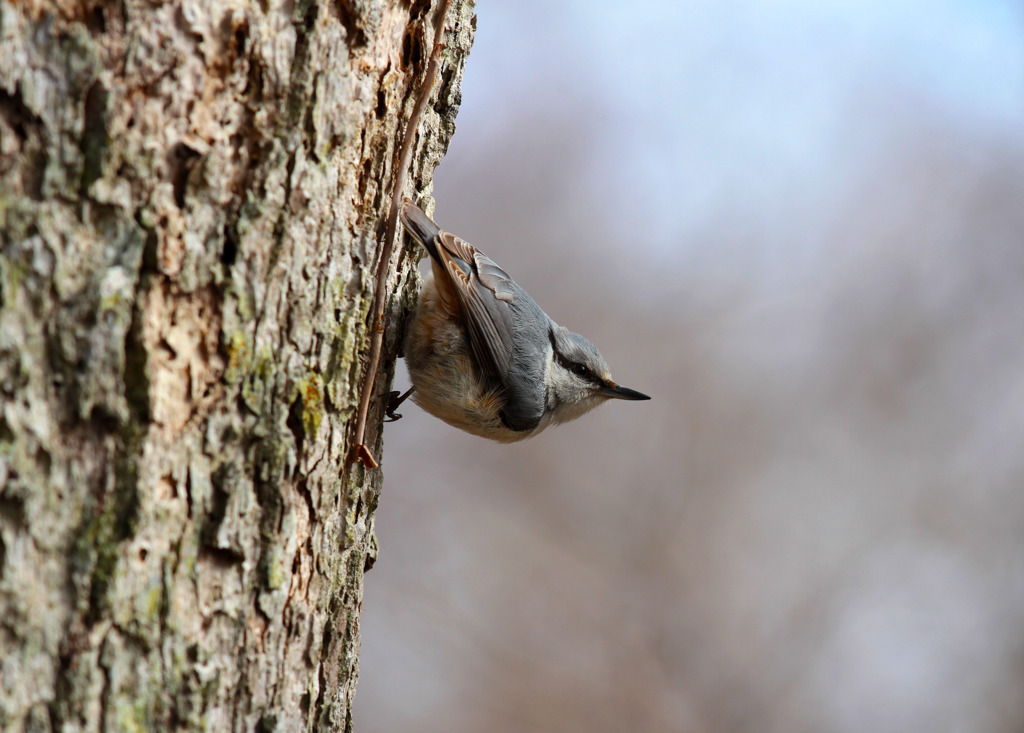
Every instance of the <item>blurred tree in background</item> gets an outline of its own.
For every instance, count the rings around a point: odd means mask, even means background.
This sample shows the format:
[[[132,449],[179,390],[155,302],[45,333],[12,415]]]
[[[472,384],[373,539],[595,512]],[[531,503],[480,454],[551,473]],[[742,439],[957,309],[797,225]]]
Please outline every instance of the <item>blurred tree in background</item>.
[[[361,692],[355,715],[363,731],[699,731],[1012,733],[1024,726],[1024,452],[1024,8],[1020,3],[748,2],[543,3],[495,0],[482,8],[457,137],[437,176],[437,220],[494,255],[558,322],[594,338],[622,381],[655,397],[649,404],[611,405],[519,446],[495,446],[458,434],[412,408],[389,432],[389,450],[400,454],[377,518],[383,554],[367,585]]]

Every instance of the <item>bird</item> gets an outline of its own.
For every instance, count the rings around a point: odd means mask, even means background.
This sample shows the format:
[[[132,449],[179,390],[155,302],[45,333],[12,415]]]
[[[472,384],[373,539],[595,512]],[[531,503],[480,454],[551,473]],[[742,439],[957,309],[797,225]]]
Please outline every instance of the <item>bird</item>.
[[[615,383],[605,359],[589,340],[555,323],[525,290],[488,256],[461,238],[443,230],[409,199],[405,199],[400,214],[405,229],[430,254],[432,271],[421,288],[416,309],[407,328],[403,349],[413,388],[397,399],[399,403],[412,393],[413,401],[428,413],[467,433],[502,442],[512,442],[535,436],[550,425],[574,420],[610,399],[647,400],[651,397]]]

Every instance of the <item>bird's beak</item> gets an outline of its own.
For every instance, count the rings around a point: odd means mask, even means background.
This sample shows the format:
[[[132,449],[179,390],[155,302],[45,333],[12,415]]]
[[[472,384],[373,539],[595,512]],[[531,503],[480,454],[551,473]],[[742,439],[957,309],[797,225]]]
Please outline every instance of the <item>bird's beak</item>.
[[[632,389],[624,387],[612,383],[601,388],[601,392],[604,396],[612,398],[628,400],[647,400],[651,399],[649,396]]]

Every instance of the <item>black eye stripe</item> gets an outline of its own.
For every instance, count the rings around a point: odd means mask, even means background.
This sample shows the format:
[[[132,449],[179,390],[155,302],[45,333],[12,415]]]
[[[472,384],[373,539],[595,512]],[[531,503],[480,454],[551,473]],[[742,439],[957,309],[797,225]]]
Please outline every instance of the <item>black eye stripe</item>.
[[[601,381],[592,371],[589,367],[582,363],[572,361],[559,352],[556,344],[553,330],[549,330],[549,339],[551,343],[554,357],[560,366],[566,370],[596,385],[601,386]]]
[[[596,377],[590,369],[585,365],[581,363],[571,361],[555,350],[554,355],[556,360],[563,369],[589,381],[596,381]]]

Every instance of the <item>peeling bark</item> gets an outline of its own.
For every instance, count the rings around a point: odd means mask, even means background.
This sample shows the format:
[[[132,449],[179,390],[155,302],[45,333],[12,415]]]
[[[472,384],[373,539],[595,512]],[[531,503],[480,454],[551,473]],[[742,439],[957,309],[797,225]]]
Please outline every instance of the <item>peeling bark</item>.
[[[227,0],[170,2],[0,1],[0,650],[0,726],[5,730],[349,730],[356,677],[363,573],[375,557],[373,514],[380,490],[380,473],[347,464],[373,285],[402,128],[419,90],[431,46],[434,1],[347,0],[245,3]],[[454,2],[436,91],[418,133],[411,175],[417,189],[426,185],[454,130],[462,71],[473,37],[472,0]],[[414,258],[399,246],[391,268],[383,369],[367,442],[380,457],[382,404],[393,369],[399,326],[417,285]]]

